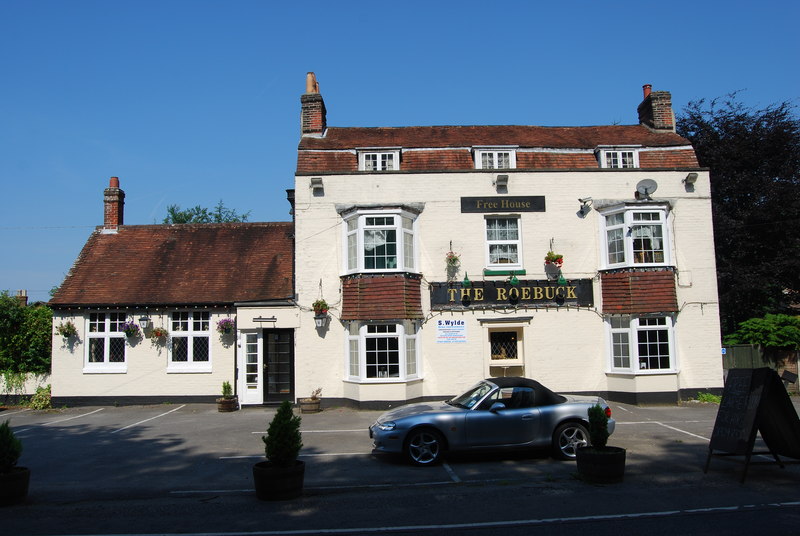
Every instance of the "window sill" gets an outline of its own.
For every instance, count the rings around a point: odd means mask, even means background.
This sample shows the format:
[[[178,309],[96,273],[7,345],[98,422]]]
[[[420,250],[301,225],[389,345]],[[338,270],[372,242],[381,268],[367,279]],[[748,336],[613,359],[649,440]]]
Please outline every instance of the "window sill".
[[[627,377],[645,376],[668,375],[674,375],[678,374],[678,371],[673,369],[666,370],[649,370],[629,371],[617,370],[607,371],[606,375],[610,376]]]
[[[166,372],[169,374],[180,374],[185,373],[189,374],[200,373],[211,373],[212,369],[210,365],[208,366],[199,366],[191,365],[189,366],[168,366]]]
[[[484,275],[497,276],[523,275],[526,275],[526,270],[521,268],[505,268],[501,269],[497,268],[484,268],[483,273]]]
[[[402,379],[396,378],[368,378],[364,379],[354,378],[351,377],[344,380],[345,382],[359,385],[392,384],[410,384],[422,381],[423,378],[419,377]]]
[[[85,374],[123,374],[127,373],[127,366],[120,367],[115,365],[114,367],[84,367],[82,371],[84,375]]]

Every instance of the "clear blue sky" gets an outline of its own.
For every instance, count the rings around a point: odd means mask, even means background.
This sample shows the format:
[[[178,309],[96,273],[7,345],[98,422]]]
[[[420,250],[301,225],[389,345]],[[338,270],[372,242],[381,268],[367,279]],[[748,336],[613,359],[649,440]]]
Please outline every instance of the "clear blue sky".
[[[102,192],[111,176],[118,176],[126,193],[125,224],[149,224],[162,221],[168,204],[213,206],[220,200],[240,212],[251,211],[251,221],[289,221],[285,190],[292,187],[299,136],[300,95],[304,92],[306,71],[316,72],[332,126],[378,126],[483,124],[573,125],[636,124],[643,83],[672,93],[676,113],[692,100],[718,97],[741,89],[740,100],[757,107],[783,101],[800,104],[800,43],[796,31],[800,3],[793,1],[551,2],[515,1],[291,2],[244,1],[120,0],[0,0],[0,252],[0,290],[27,289],[32,300],[48,300],[50,288],[60,284],[94,227],[102,223]]]

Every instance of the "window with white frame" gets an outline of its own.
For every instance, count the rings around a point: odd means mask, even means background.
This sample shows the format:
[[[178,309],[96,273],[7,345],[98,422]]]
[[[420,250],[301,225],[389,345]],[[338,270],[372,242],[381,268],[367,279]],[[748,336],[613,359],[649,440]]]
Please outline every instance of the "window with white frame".
[[[491,149],[475,149],[475,169],[516,169],[516,150],[504,148],[493,148]]]
[[[400,154],[399,150],[384,151],[386,150],[374,151],[367,150],[358,152],[359,162],[359,171],[390,171],[399,169],[399,158]]]
[[[400,210],[393,212],[376,212],[356,213],[345,217],[346,272],[397,271],[414,271],[416,266],[415,255],[414,218],[412,214]]]
[[[417,336],[416,329],[413,322],[407,321],[399,323],[351,323],[348,329],[347,372],[349,380],[370,382],[411,380],[419,377],[419,366]]]
[[[638,150],[626,148],[614,148],[612,149],[601,149],[597,151],[599,164],[601,168],[639,168]]]
[[[184,371],[211,371],[211,348],[210,311],[176,311],[171,314],[171,326],[169,354],[169,369]]]
[[[635,373],[651,371],[671,371],[675,369],[672,339],[673,325],[671,316],[649,316],[645,317],[627,316],[613,316],[607,319],[609,334],[612,372],[631,372]]]
[[[607,267],[635,266],[640,265],[654,265],[661,266],[669,264],[669,248],[667,228],[667,210],[662,207],[647,208],[643,207],[602,214],[604,218],[604,225],[606,253],[604,261]]]
[[[520,221],[519,217],[493,217],[486,217],[486,244],[487,266],[491,267],[509,269],[520,268],[522,264]]]
[[[106,312],[102,313],[90,313],[86,330],[87,338],[85,372],[125,372],[127,368],[126,359],[126,343],[123,325],[126,321],[126,314],[118,312]]]

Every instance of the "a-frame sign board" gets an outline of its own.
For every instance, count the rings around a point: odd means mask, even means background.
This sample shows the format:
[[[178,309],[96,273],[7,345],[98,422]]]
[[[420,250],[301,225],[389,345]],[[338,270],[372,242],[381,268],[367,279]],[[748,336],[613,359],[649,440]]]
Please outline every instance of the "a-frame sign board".
[[[800,459],[800,421],[785,388],[776,372],[768,367],[757,369],[733,369],[729,371],[709,446],[709,451],[704,470],[707,473],[712,455],[725,456],[745,456],[745,465],[741,481],[744,482],[752,455],[770,454],[780,466],[785,467],[779,456]],[[757,432],[759,432],[769,451],[757,452],[753,451]]]

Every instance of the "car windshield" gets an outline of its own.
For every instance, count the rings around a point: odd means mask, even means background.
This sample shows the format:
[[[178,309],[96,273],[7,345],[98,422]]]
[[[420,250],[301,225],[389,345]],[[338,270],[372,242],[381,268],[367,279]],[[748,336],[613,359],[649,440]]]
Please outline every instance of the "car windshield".
[[[448,404],[458,407],[469,409],[473,408],[477,403],[491,391],[496,387],[488,382],[482,381],[464,393],[447,401]]]

